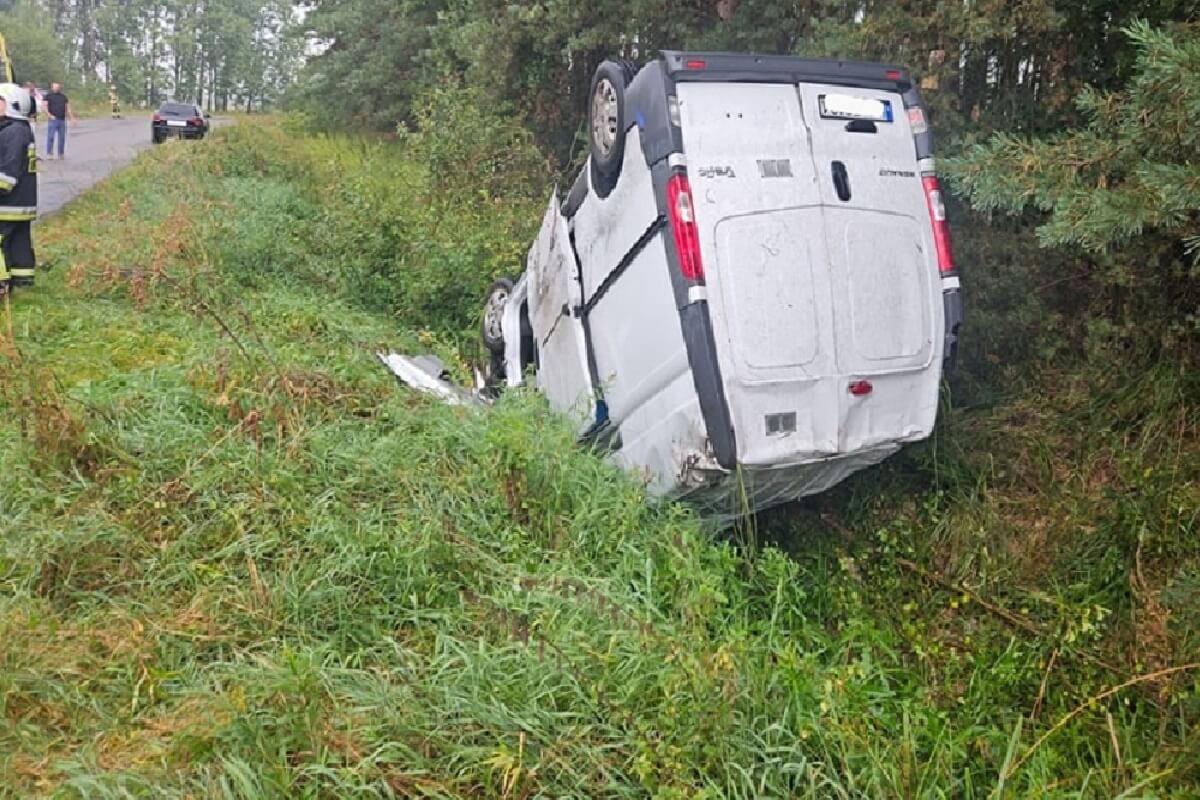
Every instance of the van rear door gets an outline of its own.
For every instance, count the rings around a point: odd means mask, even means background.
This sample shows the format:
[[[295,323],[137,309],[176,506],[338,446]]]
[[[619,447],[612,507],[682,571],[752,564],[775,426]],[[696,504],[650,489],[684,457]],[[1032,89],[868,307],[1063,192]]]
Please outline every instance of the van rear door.
[[[788,83],[679,82],[676,87],[684,146],[708,288],[708,301],[727,400],[736,433],[740,463],[770,463],[793,454],[829,454],[837,452],[839,441],[838,393],[844,391],[836,358],[833,286],[823,228],[823,204],[796,85]]]
[[[741,463],[751,465],[815,459],[901,439],[918,430],[905,387],[890,387],[887,403],[866,408],[846,391],[852,381],[895,373],[918,372],[931,364],[935,351],[934,325],[941,321],[933,290],[937,269],[912,135],[899,93],[813,84],[682,81],[676,85],[684,147],[709,288],[709,305]],[[863,108],[890,106],[892,116],[873,121],[834,115],[856,101],[829,100],[834,92],[855,97]],[[925,414],[925,401],[911,400]]]
[[[821,199],[812,161],[807,156],[806,130],[794,85],[785,84],[680,83],[677,88],[688,169],[706,261],[714,268],[707,270],[712,303],[719,303],[735,377],[747,383],[826,375],[836,370],[831,339],[830,288],[824,239],[810,234],[821,229]]]
[[[870,376],[925,368],[933,357],[939,304],[935,303],[938,271],[912,133],[900,94],[865,88],[802,83],[798,86],[810,135],[813,166],[825,214],[825,232],[835,307],[836,359],[843,375]]]

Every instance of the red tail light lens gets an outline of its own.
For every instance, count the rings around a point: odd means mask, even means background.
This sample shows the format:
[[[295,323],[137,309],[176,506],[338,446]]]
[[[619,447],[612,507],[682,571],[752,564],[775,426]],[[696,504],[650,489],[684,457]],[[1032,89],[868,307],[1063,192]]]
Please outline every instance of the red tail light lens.
[[[890,80],[897,81],[901,79],[901,75],[900,71],[896,70],[889,70],[885,72],[886,78]]]
[[[156,122],[160,122],[164,121],[164,118],[159,114],[155,113],[153,116],[153,121]]]
[[[189,120],[189,124],[197,127],[202,126],[203,122],[201,118],[197,117]]]
[[[706,69],[706,62],[703,60],[690,60],[685,63],[688,70],[702,70]]]
[[[930,215],[939,270],[943,274],[955,272],[949,234],[949,229],[939,183],[936,176],[928,175],[922,178],[923,186]]]
[[[679,259],[681,273],[686,280],[699,283],[704,282],[704,272],[701,258],[699,237],[690,185],[686,174],[678,173],[671,176],[667,185],[667,202],[669,219]]]

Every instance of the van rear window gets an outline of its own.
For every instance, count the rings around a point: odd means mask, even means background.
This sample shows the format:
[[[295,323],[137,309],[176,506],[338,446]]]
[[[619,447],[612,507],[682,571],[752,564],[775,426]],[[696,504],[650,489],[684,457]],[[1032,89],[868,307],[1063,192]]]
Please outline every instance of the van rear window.
[[[874,98],[842,94],[820,94],[819,98],[820,114],[823,118],[854,120],[866,120],[889,123],[893,121],[893,109],[890,101]]]

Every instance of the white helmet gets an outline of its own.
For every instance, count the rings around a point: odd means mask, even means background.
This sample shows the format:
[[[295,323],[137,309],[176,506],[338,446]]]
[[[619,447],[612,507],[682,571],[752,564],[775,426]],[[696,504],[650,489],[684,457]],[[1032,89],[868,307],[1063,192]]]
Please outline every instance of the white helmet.
[[[5,115],[10,118],[21,120],[27,120],[32,104],[30,92],[24,87],[11,83],[1,83],[0,88],[0,96],[6,103]]]

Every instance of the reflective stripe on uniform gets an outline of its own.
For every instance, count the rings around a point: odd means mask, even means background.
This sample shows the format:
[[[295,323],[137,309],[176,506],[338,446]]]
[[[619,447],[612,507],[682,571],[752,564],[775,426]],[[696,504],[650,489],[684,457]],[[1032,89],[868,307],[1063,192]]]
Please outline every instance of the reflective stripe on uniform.
[[[28,221],[36,219],[37,210],[36,207],[9,207],[0,205],[0,221]]]
[[[3,251],[2,245],[4,237],[0,236],[0,282],[4,282],[8,281],[10,277]]]
[[[13,278],[33,278],[35,273],[35,268],[29,267],[10,267],[9,272]]]
[[[0,182],[15,185],[18,179],[6,173],[0,172]]]

